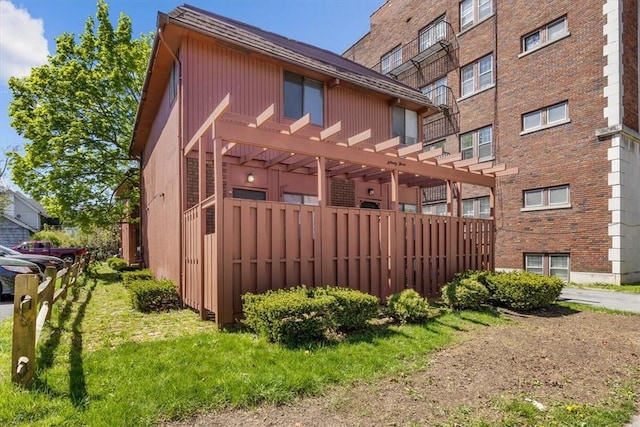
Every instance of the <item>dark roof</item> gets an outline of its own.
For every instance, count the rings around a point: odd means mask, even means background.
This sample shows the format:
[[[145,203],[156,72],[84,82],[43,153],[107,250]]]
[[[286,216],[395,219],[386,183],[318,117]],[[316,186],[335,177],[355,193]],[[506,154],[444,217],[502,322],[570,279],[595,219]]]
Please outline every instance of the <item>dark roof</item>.
[[[419,91],[330,51],[284,37],[274,33],[188,5],[178,7],[167,15],[160,14],[159,23],[169,21],[175,24],[209,35],[263,54],[325,74],[369,89],[422,105],[435,108],[428,97]]]

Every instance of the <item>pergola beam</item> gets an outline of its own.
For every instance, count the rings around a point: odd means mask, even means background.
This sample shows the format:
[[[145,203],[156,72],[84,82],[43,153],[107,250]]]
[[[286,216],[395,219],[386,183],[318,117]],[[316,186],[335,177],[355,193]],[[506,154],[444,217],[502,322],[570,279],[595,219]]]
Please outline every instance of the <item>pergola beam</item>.
[[[295,153],[291,152],[287,152],[289,153],[282,153],[279,155],[269,160],[265,163],[265,168],[269,168],[284,161],[291,157],[295,155]]]
[[[406,162],[392,159],[382,154],[367,152],[335,144],[322,144],[294,135],[285,135],[251,128],[235,123],[245,117],[231,113],[226,113],[225,119],[216,121],[216,136],[222,137],[225,141],[234,142],[281,151],[295,152],[299,154],[315,157],[322,156],[328,159],[339,160],[348,159],[354,163],[363,164],[370,167],[389,170],[396,169],[406,173],[417,174],[435,179],[450,180],[489,187],[495,186],[495,177],[485,176],[464,171],[441,167],[433,164],[410,161]]]
[[[400,137],[398,136],[393,138],[375,145],[375,152],[379,152],[384,151],[397,146],[400,144]]]
[[[442,147],[439,147],[439,148],[420,153],[418,155],[418,160],[422,162],[423,161],[435,158],[442,155],[443,151]]]
[[[408,145],[402,147],[397,150],[398,157],[403,157],[407,156],[411,154],[417,153],[423,150],[424,149],[421,143],[417,143],[417,144]]]
[[[294,163],[293,163],[287,167],[287,171],[292,171],[299,168],[303,167],[313,162],[315,162],[315,158],[310,157],[306,157]]]
[[[327,175],[327,176],[332,177],[347,174],[358,170],[362,168],[362,166],[360,165],[346,165],[342,167],[334,170],[330,170]]]
[[[331,136],[341,131],[341,121],[338,121],[338,122],[320,132],[320,140],[323,141],[330,137]]]
[[[185,146],[184,153],[185,156],[192,151],[199,140],[210,127],[212,127],[216,119],[218,119],[227,109],[230,105],[230,93],[228,93],[218,105],[214,109],[210,116],[206,119],[199,129],[195,132],[189,143]]]
[[[271,118],[275,113],[275,105],[271,104],[268,108],[263,111],[256,119],[256,123],[254,124],[249,124],[249,126],[254,127],[259,127]]]
[[[347,145],[350,147],[365,141],[371,138],[371,129],[369,129],[351,137],[347,139]]]
[[[249,162],[254,159],[259,155],[266,151],[268,149],[263,147],[263,148],[254,149],[254,150],[247,154],[241,157],[239,161],[239,164],[243,165]]]

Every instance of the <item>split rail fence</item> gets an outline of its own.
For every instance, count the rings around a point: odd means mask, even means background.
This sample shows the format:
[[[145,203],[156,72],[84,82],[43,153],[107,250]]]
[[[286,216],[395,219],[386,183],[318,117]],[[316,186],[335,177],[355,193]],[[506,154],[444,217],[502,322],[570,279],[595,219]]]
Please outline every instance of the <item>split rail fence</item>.
[[[84,258],[70,266],[69,262],[63,270],[56,271],[55,267],[47,267],[42,282],[36,274],[21,274],[16,277],[14,292],[13,332],[11,373],[12,382],[23,387],[29,386],[33,380],[36,369],[36,350],[43,326],[50,318],[53,305],[57,302],[66,298],[68,289],[75,285],[78,277],[85,269],[88,262],[88,258]],[[56,284],[60,280],[60,286],[56,291]]]

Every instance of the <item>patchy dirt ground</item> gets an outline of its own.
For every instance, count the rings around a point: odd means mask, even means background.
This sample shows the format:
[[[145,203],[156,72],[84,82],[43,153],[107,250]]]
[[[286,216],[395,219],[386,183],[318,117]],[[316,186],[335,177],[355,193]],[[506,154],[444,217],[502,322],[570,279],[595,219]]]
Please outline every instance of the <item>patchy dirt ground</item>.
[[[253,410],[230,410],[205,415],[173,426],[331,426],[437,425],[441,423],[454,424],[459,415],[488,420],[500,420],[500,411],[495,404],[503,399],[532,399],[545,405],[555,401],[582,405],[603,402],[609,395],[613,382],[635,380],[640,384],[640,317],[556,309],[535,315],[505,314],[514,321],[504,326],[482,327],[464,335],[459,344],[429,356],[429,368],[414,375],[346,388],[335,388],[321,397],[303,399],[286,406],[263,406]]]

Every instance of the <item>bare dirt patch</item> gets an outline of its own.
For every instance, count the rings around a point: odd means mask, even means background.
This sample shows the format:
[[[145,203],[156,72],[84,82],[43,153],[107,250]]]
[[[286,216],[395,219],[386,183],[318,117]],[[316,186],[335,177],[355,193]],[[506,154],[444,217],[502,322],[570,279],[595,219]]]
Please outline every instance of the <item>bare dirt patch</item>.
[[[609,396],[613,382],[640,381],[640,317],[587,312],[575,312],[568,309],[556,309],[531,315],[506,314],[513,322],[504,326],[479,327],[472,332],[463,334],[461,341],[452,347],[428,356],[429,362],[425,370],[403,377],[393,377],[382,381],[332,389],[320,397],[303,399],[284,406],[264,406],[251,410],[227,410],[202,416],[173,426],[296,426],[453,425],[460,415],[490,421],[502,418],[497,402],[513,399],[530,399],[545,405],[555,402],[584,405],[602,403]]]

